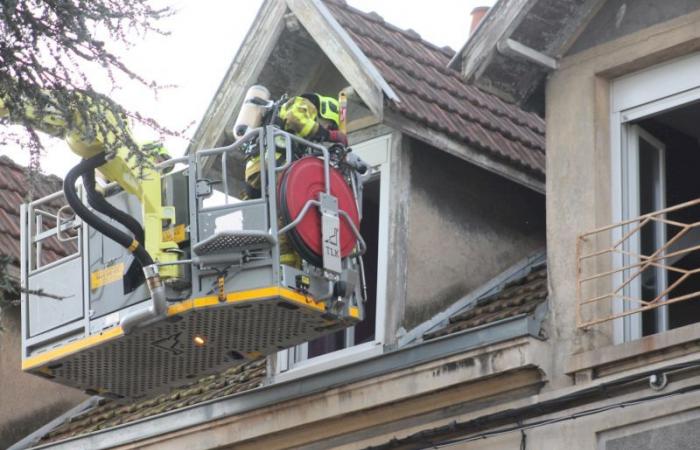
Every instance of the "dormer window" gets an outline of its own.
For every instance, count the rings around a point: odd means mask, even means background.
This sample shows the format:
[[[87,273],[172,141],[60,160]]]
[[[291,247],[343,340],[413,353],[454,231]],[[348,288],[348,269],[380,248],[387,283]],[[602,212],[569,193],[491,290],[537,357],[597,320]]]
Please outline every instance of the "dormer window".
[[[346,364],[356,359],[381,353],[384,336],[388,254],[389,200],[390,183],[389,156],[391,145],[391,135],[383,136],[352,146],[352,151],[372,165],[372,176],[364,186],[362,212],[361,232],[368,246],[368,250],[363,257],[364,271],[364,289],[366,289],[365,320],[354,327],[334,333],[280,352],[277,359],[279,378],[294,377],[309,370],[316,371],[342,364]]]

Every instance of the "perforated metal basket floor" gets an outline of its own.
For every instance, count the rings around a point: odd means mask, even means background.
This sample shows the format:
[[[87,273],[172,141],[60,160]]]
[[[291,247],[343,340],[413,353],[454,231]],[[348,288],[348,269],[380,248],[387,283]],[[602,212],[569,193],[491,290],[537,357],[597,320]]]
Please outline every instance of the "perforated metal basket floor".
[[[200,256],[214,254],[236,252],[254,248],[268,248],[274,245],[276,241],[270,234],[258,231],[239,231],[237,232],[220,232],[210,237],[195,245],[192,250],[195,254]]]
[[[187,383],[206,374],[218,372],[230,366],[254,359],[352,325],[357,322],[357,315],[353,313],[346,317],[335,317],[325,313],[318,303],[281,296],[245,300],[229,300],[217,304],[213,298],[204,299],[198,307],[197,301],[171,308],[168,318],[125,335],[118,333],[115,337],[33,368],[29,370],[52,378],[57,382],[106,396],[133,399],[149,396]]]

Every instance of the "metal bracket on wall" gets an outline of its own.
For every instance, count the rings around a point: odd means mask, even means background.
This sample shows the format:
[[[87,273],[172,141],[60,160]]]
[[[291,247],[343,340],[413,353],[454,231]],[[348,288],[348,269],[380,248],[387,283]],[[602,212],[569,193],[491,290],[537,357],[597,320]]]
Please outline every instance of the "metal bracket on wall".
[[[558,61],[554,58],[539,51],[525,45],[512,39],[509,38],[498,42],[497,47],[498,51],[503,54],[523,58],[529,61],[551,70],[556,70],[558,67]]]

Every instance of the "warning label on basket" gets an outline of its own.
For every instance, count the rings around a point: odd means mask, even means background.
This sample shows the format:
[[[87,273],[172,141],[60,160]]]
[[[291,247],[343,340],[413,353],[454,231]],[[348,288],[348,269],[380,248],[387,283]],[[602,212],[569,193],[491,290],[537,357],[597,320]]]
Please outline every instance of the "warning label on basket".
[[[322,213],[322,228],[323,250],[323,261],[324,269],[338,274],[342,272],[341,253],[339,235],[340,228],[339,219],[337,215],[326,213]]]
[[[90,279],[90,284],[92,291],[106,285],[120,280],[123,278],[124,270],[124,263],[119,263],[108,267],[91,272]]]
[[[183,332],[179,332],[165,338],[152,342],[151,344],[156,347],[160,349],[168,352],[174,355],[179,355],[183,353],[183,349],[181,347],[180,336]]]
[[[180,243],[186,240],[186,228],[184,224],[180,224],[173,227],[167,229],[162,231],[162,237],[163,241],[172,241],[176,243]]]

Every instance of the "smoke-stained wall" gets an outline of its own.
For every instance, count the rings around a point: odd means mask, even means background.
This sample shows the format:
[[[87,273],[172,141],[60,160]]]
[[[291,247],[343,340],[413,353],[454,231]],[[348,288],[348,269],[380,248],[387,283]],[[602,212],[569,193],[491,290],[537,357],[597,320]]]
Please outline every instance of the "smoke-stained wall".
[[[410,202],[407,227],[407,285],[405,311],[403,325],[407,330],[424,321],[517,262],[545,246],[545,201],[544,196],[444,152],[413,140],[408,140],[404,150],[410,161]]]

